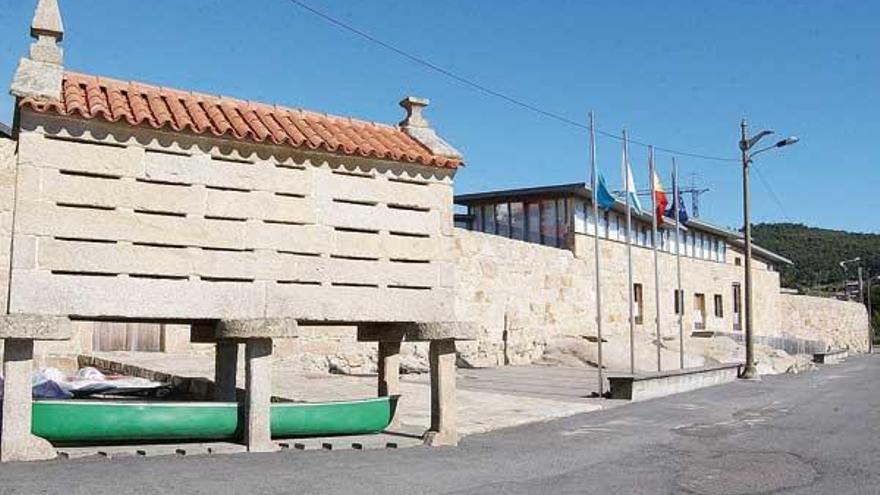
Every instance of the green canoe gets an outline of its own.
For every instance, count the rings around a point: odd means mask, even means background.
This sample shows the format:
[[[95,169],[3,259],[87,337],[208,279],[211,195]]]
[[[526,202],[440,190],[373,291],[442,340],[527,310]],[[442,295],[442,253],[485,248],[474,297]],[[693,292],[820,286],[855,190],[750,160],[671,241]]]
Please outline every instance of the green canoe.
[[[32,430],[36,436],[58,443],[77,443],[123,441],[217,440],[238,438],[241,431],[240,406],[236,403],[210,402],[64,400],[34,400]],[[398,396],[349,401],[314,403],[272,403],[271,408],[271,430],[273,437],[283,438],[288,437],[367,434],[383,431],[390,423],[397,405]]]

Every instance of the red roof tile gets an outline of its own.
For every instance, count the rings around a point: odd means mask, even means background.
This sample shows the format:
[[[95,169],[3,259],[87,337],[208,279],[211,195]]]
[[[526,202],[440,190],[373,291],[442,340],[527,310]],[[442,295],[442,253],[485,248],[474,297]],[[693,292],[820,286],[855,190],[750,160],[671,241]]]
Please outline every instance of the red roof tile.
[[[153,128],[166,128],[176,131],[238,139],[260,143],[264,142],[349,155],[376,158],[446,168],[455,168],[463,164],[461,159],[433,154],[424,146],[397,127],[264,104],[177,90],[133,82],[126,82],[65,71],[60,101],[22,98],[19,106],[31,108],[38,112],[93,119],[99,118],[111,122],[124,121],[133,126],[148,125]]]

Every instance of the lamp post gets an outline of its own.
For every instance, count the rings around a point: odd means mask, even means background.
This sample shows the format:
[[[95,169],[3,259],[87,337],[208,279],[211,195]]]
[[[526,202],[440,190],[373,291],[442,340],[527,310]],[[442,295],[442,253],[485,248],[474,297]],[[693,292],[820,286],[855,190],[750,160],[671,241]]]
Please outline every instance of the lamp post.
[[[869,354],[873,353],[873,343],[874,339],[873,322],[872,295],[872,281],[875,279],[880,279],[880,276],[875,275],[871,275],[869,269],[866,286],[867,294],[868,327],[868,352]]]
[[[752,278],[751,267],[752,249],[750,212],[751,206],[749,183],[749,167],[754,156],[769,149],[779,148],[797,143],[799,138],[789,137],[779,141],[773,145],[751,152],[752,148],[764,137],[774,133],[770,130],[763,130],[751,137],[748,136],[748,125],[745,117],[741,122],[741,139],[738,144],[742,154],[743,178],[743,205],[745,250],[744,283],[745,293],[744,297],[746,354],[746,363],[740,378],[747,379],[759,379],[754,356],[754,339],[752,321]]]
[[[869,271],[867,278],[867,301],[866,299],[865,288],[863,280],[863,269],[861,257],[857,257],[852,259],[846,260],[839,262],[839,266],[843,269],[845,274],[844,291],[846,294],[846,283],[847,265],[851,263],[859,263],[857,275],[858,275],[859,302],[864,305],[867,304],[868,318],[868,343],[867,352],[872,354],[873,348],[872,310],[871,287],[872,276]]]

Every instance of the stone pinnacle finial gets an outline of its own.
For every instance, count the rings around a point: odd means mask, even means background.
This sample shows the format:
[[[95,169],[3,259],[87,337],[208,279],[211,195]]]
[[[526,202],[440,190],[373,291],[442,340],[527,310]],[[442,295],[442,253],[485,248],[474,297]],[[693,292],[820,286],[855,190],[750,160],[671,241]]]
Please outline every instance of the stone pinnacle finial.
[[[53,38],[57,41],[61,41],[63,37],[63,24],[57,0],[39,0],[34,15],[31,26],[31,36],[37,38],[44,36]]]
[[[63,74],[63,49],[57,44],[63,37],[63,25],[57,0],[38,0],[34,16],[31,24],[30,35],[36,39],[30,46],[29,57],[20,59],[10,90],[11,94],[18,97],[29,97],[43,99],[59,99],[61,95]]]
[[[428,99],[411,96],[408,96],[398,103],[408,112],[406,118],[399,123],[401,130],[424,146],[433,154],[453,158],[461,158],[461,153],[438,136],[436,132],[430,127],[430,122],[423,116],[423,111],[430,103]]]
[[[407,115],[405,119],[398,124],[402,127],[431,127],[428,121],[423,115],[423,109],[429,105],[430,101],[425,98],[421,98],[413,96],[406,96],[399,104],[407,111]]]

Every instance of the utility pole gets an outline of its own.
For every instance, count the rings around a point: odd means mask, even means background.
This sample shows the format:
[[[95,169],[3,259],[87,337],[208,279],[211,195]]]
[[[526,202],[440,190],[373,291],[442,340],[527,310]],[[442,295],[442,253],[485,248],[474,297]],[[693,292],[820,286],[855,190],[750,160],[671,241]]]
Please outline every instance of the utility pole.
[[[758,379],[759,377],[755,363],[754,354],[754,346],[752,318],[752,275],[751,271],[752,251],[750,211],[749,166],[751,160],[749,154],[750,146],[747,121],[744,117],[741,122],[741,136],[740,147],[742,155],[744,236],[745,236],[744,299],[745,322],[746,358],[745,366],[741,377],[745,379]]]
[[[874,276],[868,270],[867,283],[867,299],[868,321],[868,352],[869,354],[873,353],[873,340],[874,335],[873,326],[872,294],[872,280]]]
[[[751,149],[764,137],[774,133],[769,130],[762,130],[752,137],[748,137],[748,125],[744,117],[741,122],[741,139],[738,144],[742,153],[743,181],[743,196],[744,236],[745,250],[744,283],[745,336],[746,344],[746,363],[740,378],[747,379],[759,379],[754,354],[754,337],[752,305],[752,274],[751,270],[752,258],[751,222],[750,214],[751,206],[749,183],[749,167],[754,156],[765,151],[794,144],[800,141],[795,137],[788,137],[774,144],[751,153]]]

